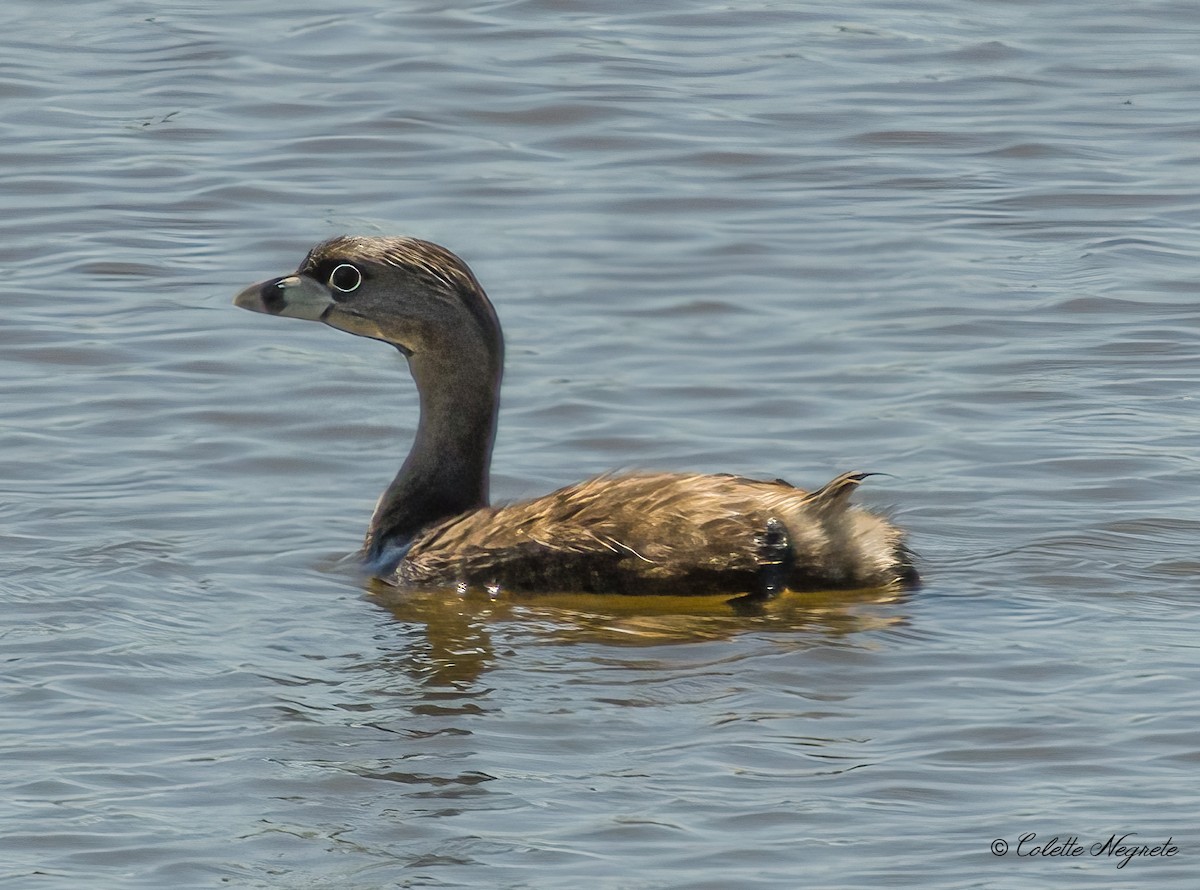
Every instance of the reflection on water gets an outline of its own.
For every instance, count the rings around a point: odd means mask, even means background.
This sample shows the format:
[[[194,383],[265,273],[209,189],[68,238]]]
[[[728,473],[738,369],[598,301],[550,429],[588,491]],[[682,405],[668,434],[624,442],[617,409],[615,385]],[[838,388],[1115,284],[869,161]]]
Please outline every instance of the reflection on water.
[[[584,642],[620,646],[643,646],[729,639],[743,632],[791,632],[836,638],[864,630],[876,630],[904,623],[905,617],[899,608],[910,594],[896,590],[839,591],[801,594],[786,592],[758,609],[756,615],[737,614],[726,596],[690,596],[618,597],[586,594],[516,595],[502,593],[494,596],[482,591],[401,591],[375,580],[370,584],[374,598],[399,621],[422,629],[425,645],[410,653],[416,674],[431,671],[429,682],[448,683],[478,679],[495,660],[490,627],[504,623],[516,623],[547,641],[566,643]]]

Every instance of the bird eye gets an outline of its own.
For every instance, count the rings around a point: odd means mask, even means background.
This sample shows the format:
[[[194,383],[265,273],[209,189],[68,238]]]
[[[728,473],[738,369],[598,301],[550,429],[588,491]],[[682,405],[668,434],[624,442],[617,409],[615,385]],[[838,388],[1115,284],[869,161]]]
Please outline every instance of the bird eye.
[[[334,268],[329,278],[329,285],[336,290],[345,293],[350,293],[358,289],[362,282],[363,278],[362,274],[358,268],[351,264],[343,263]]]

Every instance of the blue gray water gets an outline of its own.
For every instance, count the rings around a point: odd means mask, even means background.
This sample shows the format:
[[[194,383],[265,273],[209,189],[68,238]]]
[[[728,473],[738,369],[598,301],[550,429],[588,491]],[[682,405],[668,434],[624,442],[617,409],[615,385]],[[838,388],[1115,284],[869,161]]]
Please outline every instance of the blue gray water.
[[[14,0],[0,9],[0,327],[1,885],[16,888],[795,888],[1195,887],[1200,870],[1198,684],[1200,486],[1200,23],[1193,3],[867,1],[856,5],[500,2],[202,3],[79,2],[58,6]],[[229,299],[244,284],[292,269],[312,243],[339,232],[411,234],[444,243],[470,262],[498,307],[510,346],[493,486],[497,499],[525,497],[612,467],[729,471],[816,485],[843,469],[878,471],[859,497],[910,529],[928,584],[912,595],[788,596],[760,617],[737,617],[713,603],[420,593],[384,603],[346,570],[376,497],[396,469],[417,421],[415,391],[394,351],[325,328],[237,312]],[[1092,846],[1124,833],[1149,847],[1173,839],[1177,852],[1122,860]],[[1081,855],[1027,856],[1052,838],[1078,838]]]

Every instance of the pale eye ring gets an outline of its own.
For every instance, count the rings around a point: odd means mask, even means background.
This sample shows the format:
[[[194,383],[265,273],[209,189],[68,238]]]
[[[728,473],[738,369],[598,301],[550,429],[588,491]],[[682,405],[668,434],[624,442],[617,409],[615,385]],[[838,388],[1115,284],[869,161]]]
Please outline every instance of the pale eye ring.
[[[329,285],[336,290],[343,293],[350,293],[356,290],[361,286],[363,279],[361,271],[354,265],[344,262],[333,269],[329,277]]]

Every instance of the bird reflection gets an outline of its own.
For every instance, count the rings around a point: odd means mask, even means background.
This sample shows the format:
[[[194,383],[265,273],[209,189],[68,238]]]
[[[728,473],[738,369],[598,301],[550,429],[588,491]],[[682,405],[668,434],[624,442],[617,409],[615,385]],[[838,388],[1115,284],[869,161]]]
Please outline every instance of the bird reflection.
[[[785,592],[770,602],[743,611],[731,607],[728,597],[619,597],[579,594],[520,595],[490,594],[483,590],[400,590],[378,581],[369,587],[374,599],[398,621],[409,625],[421,635],[421,643],[393,656],[428,686],[458,687],[478,681],[505,653],[497,651],[496,639],[505,640],[509,625],[518,625],[522,636],[534,635],[552,643],[586,643],[632,647],[731,639],[746,632],[770,632],[835,638],[901,625],[908,622],[902,608],[909,594],[895,588],[803,594]]]

